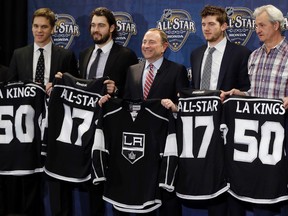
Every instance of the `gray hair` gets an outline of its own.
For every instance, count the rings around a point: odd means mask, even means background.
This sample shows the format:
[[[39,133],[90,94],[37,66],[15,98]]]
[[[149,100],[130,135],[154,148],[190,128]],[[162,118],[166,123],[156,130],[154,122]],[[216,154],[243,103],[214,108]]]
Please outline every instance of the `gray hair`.
[[[270,22],[278,22],[280,25],[280,31],[284,31],[284,22],[285,20],[283,14],[279,9],[274,6],[270,4],[271,5],[266,5],[259,7],[254,10],[253,16],[256,17],[265,12],[268,14]]]

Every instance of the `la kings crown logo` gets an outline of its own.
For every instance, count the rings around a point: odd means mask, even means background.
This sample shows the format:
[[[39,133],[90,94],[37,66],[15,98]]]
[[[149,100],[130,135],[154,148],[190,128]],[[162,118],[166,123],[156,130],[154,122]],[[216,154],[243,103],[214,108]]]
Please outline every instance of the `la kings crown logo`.
[[[227,30],[226,31],[226,35],[229,40],[234,43],[245,46],[247,42],[248,42],[252,34],[255,29],[255,21],[253,18],[252,12],[250,9],[242,7],[226,7],[226,11],[229,21],[229,25]]]
[[[71,15],[67,14],[56,14],[56,18],[57,20],[54,29],[54,35],[53,33],[52,38],[53,44],[54,44],[60,47],[67,49],[69,48],[75,36],[77,36],[77,38],[80,34],[79,27],[76,23],[74,18]]]
[[[188,37],[191,32],[195,33],[196,32],[195,23],[191,18],[190,14],[187,11],[178,9],[165,9],[161,18],[157,23],[157,28],[158,28],[164,31],[167,35],[168,40],[170,49],[175,52],[181,49]]]
[[[126,160],[127,159],[131,164],[133,164],[144,156],[145,144],[145,134],[135,133],[123,132],[122,139],[122,154]]]
[[[130,14],[123,12],[116,12],[112,13],[114,14],[116,21],[118,36],[115,40],[116,43],[121,45],[123,46],[127,46],[129,42],[132,35],[136,35],[137,34],[136,25],[133,21],[132,17]]]

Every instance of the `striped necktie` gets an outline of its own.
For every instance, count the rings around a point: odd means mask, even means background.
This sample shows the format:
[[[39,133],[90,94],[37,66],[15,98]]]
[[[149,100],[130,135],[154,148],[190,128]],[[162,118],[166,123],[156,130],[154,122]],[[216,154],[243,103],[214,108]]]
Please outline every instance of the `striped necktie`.
[[[150,64],[149,66],[149,70],[147,75],[146,78],[144,86],[144,92],[143,97],[144,95],[144,100],[146,100],[148,96],[151,86],[153,82],[154,78],[153,68],[154,68],[153,64]]]

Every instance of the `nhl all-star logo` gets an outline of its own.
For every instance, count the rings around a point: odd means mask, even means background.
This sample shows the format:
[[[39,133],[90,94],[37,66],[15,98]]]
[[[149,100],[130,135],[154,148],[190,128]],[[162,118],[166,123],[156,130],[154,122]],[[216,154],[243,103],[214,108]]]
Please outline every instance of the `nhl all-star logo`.
[[[75,19],[70,15],[68,14],[56,14],[56,18],[57,20],[54,29],[54,33],[52,36],[52,40],[55,45],[68,49],[72,42],[75,36],[79,37],[78,36],[80,35],[79,26],[75,23]]]
[[[175,52],[181,49],[190,34],[190,33],[194,33],[196,32],[195,23],[191,18],[190,14],[187,11],[179,9],[165,9],[162,14],[161,18],[157,23],[157,27],[165,32],[167,35],[170,49]]]
[[[145,134],[135,133],[123,132],[122,137],[122,154],[126,160],[127,160],[132,164],[133,164],[144,156],[145,144]]]
[[[284,30],[286,30],[287,32],[288,28],[288,11],[285,17],[284,15],[285,20],[284,23]]]
[[[137,33],[136,25],[133,21],[132,17],[129,13],[123,12],[115,12],[112,14],[114,14],[116,21],[118,36],[117,38],[116,36],[115,42],[121,45],[126,46],[127,46],[129,42],[132,35],[136,35]]]
[[[230,41],[243,46],[248,42],[252,34],[255,29],[255,21],[253,18],[253,13],[250,9],[242,7],[226,7],[226,12],[228,16],[229,20],[229,23],[228,28],[226,31],[226,35],[227,37]]]

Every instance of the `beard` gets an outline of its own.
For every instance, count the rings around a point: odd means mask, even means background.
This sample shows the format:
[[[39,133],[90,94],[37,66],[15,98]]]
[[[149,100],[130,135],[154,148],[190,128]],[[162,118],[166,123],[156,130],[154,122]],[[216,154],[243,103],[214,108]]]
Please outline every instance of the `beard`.
[[[93,38],[95,44],[103,44],[107,42],[110,37],[110,35],[108,34],[106,34],[102,36],[101,39],[95,39]]]
[[[224,37],[224,33],[222,32],[217,32],[219,33],[214,33],[216,34],[209,36],[211,37],[205,37],[206,41],[209,42],[215,42],[219,40],[219,39]]]

